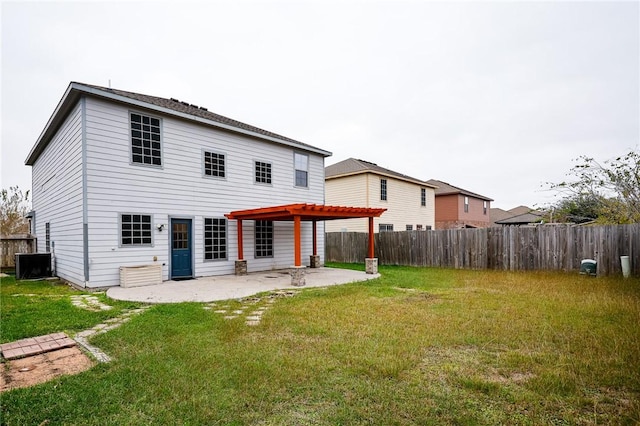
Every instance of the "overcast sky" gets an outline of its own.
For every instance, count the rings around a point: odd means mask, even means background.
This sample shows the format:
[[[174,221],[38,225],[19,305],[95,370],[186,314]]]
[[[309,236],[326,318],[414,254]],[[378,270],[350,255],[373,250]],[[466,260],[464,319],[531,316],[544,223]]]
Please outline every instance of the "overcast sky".
[[[31,188],[31,170],[23,162],[71,80],[187,101],[215,112],[333,152],[326,166],[353,156],[419,179],[437,179],[495,199],[493,206],[508,209],[520,205],[539,206],[551,201],[549,192],[540,191],[544,181],[561,182],[579,155],[586,154],[603,161],[638,148],[640,129],[640,13],[639,2],[468,2],[388,1],[346,1],[250,2],[246,1],[174,2],[1,2],[2,187]]]

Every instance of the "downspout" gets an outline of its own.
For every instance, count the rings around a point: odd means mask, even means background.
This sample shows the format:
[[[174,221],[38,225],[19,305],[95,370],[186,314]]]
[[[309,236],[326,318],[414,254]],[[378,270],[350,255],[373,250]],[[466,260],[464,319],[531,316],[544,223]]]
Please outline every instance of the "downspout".
[[[87,184],[87,143],[86,120],[86,96],[83,95],[81,99],[81,138],[82,160],[82,212],[83,218],[82,222],[83,226],[83,256],[84,278],[84,287],[86,288],[89,282],[89,254],[88,231],[88,207]]]

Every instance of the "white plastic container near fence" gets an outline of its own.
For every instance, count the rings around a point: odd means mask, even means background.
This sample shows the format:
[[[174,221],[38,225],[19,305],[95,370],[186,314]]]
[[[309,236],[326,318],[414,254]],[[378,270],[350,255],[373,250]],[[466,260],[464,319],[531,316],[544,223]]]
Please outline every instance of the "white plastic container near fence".
[[[629,256],[621,256],[620,259],[621,263],[622,273],[624,278],[628,278],[630,275],[630,260]]]
[[[162,264],[151,264],[149,265],[127,266],[122,266],[119,268],[120,272],[120,287],[132,287],[154,285],[162,283]]]

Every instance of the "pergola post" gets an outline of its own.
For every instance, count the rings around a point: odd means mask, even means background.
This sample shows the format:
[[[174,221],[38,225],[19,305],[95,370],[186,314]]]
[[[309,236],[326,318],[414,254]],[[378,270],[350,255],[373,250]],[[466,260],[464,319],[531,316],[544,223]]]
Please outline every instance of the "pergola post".
[[[305,274],[305,267],[301,265],[301,219],[299,215],[294,215],[294,265],[291,269],[290,273],[292,278],[291,284],[294,286],[304,286],[306,283],[304,276]]]
[[[238,254],[238,258],[235,262],[235,275],[247,275],[247,262],[244,258],[243,251],[243,233],[242,220],[238,219],[237,222],[237,236]]]
[[[374,257],[374,217],[369,217],[368,227],[369,229],[368,252],[368,256],[365,260],[365,269],[367,274],[378,274],[378,259]]]
[[[319,268],[320,266],[320,257],[317,253],[317,221],[313,219],[312,224],[312,231],[313,249],[313,253],[310,257],[310,268]]]

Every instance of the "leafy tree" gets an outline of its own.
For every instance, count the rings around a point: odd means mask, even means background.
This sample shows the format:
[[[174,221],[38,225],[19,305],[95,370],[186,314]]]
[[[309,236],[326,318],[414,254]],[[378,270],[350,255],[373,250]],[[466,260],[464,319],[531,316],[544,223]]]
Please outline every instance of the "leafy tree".
[[[25,217],[30,208],[29,200],[30,192],[29,190],[23,193],[17,186],[6,189],[2,189],[0,193],[1,208],[0,213],[0,234],[5,235],[9,235],[29,232],[29,223]]]
[[[615,223],[619,224],[640,222],[640,152],[633,150],[624,155],[601,163],[590,157],[581,156],[576,159],[577,163],[568,174],[573,179],[559,183],[547,183],[551,190],[557,191],[563,198],[551,207],[559,213],[559,217],[571,221],[569,216],[593,217],[602,223]]]

